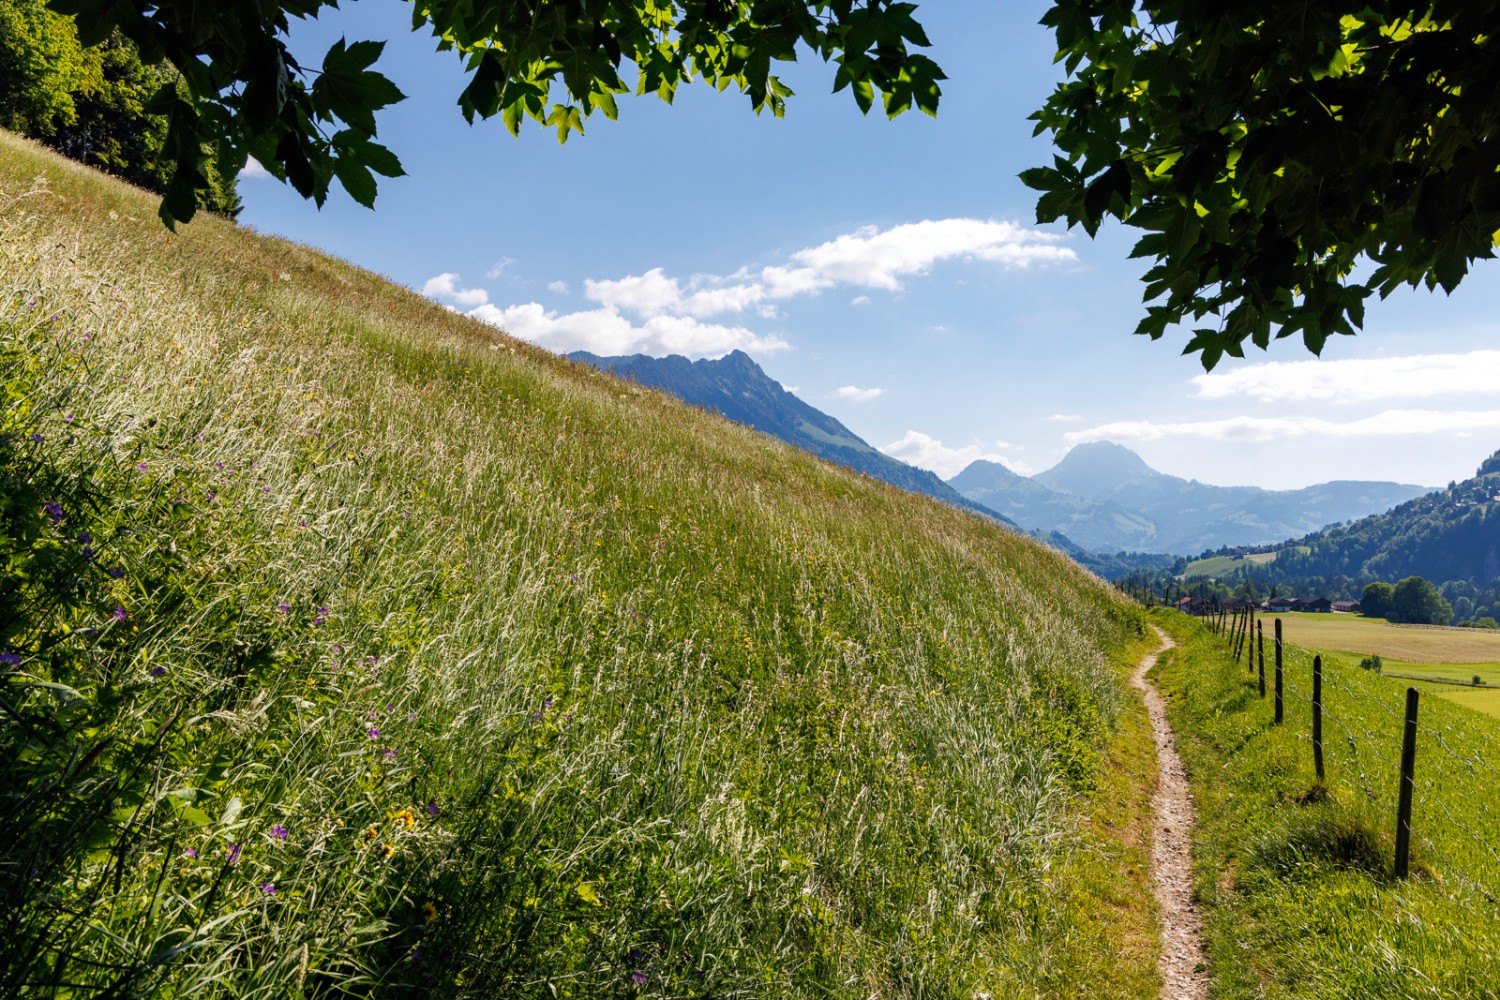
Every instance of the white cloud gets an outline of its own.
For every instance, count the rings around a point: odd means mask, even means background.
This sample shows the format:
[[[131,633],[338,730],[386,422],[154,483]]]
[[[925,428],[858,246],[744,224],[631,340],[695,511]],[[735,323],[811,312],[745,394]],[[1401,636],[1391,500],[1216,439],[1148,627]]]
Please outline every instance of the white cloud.
[[[1050,415],[1042,419],[1051,422],[1075,422],[1084,419],[1082,415],[1063,413],[1059,412]]]
[[[571,289],[567,282],[559,280],[550,281],[547,286],[548,290],[556,294],[568,294]]]
[[[834,395],[839,398],[859,403],[872,401],[884,394],[884,389],[876,387],[862,388],[851,385],[846,385],[836,389]]]
[[[1385,358],[1320,361],[1269,362],[1245,366],[1227,372],[1202,374],[1190,380],[1200,397],[1214,399],[1245,396],[1264,401],[1356,402],[1403,398],[1426,398],[1464,393],[1500,393],[1500,350],[1480,350],[1462,354],[1432,354]]]
[[[628,311],[644,316],[653,316],[675,309],[682,301],[682,290],[677,280],[666,276],[662,268],[658,267],[641,274],[614,280],[585,280],[585,295],[610,309]]]
[[[517,337],[558,352],[584,350],[605,356],[641,353],[656,355],[676,354],[715,357],[736,349],[765,353],[785,349],[790,345],[780,338],[760,336],[745,328],[703,323],[691,317],[655,316],[638,326],[611,307],[568,313],[551,312],[537,302],[500,308],[487,303],[467,312],[469,316],[500,328]]]
[[[486,291],[482,289],[467,289],[459,287],[460,275],[450,272],[446,272],[428,279],[421,288],[421,293],[429,298],[446,299],[458,306],[468,309],[484,305],[490,301]]]
[[[486,273],[486,277],[492,280],[501,277],[509,266],[517,262],[515,259],[507,256],[499,258]]]
[[[850,303],[851,306],[862,306],[870,304],[872,300],[868,295],[861,294],[853,298]]]
[[[238,176],[242,178],[268,178],[272,176],[268,170],[257,160],[252,157],[248,157],[244,166],[240,171]]]
[[[1142,442],[1173,438],[1191,438],[1214,441],[1274,441],[1308,437],[1343,438],[1407,436],[1427,434],[1463,434],[1483,430],[1500,430],[1500,410],[1478,411],[1387,410],[1367,417],[1342,422],[1310,417],[1261,417],[1243,416],[1214,420],[1162,423],[1147,421],[1116,422],[1065,434],[1063,439],[1069,444],[1101,440]]]
[[[894,458],[933,472],[943,479],[948,479],[956,475],[974,461],[985,460],[999,463],[1022,475],[1029,475],[1031,470],[1024,464],[980,443],[957,448],[945,446],[940,440],[915,430],[908,430],[902,438],[883,446],[879,450]],[[995,442],[996,448],[1010,448],[1005,442]]]

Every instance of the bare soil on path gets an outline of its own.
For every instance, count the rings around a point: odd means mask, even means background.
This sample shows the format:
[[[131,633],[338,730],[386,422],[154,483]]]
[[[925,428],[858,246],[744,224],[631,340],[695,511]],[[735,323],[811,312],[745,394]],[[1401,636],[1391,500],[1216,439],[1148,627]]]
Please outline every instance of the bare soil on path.
[[[1175,746],[1174,737],[1166,716],[1165,701],[1146,676],[1161,653],[1175,645],[1170,638],[1153,626],[1163,646],[1142,659],[1129,683],[1142,693],[1153,731],[1158,763],[1158,783],[1152,799],[1153,835],[1151,875],[1162,918],[1163,929],[1159,967],[1163,983],[1162,1000],[1201,1000],[1207,996],[1208,972],[1203,937],[1203,918],[1192,892],[1191,842],[1194,814],[1185,768]]]

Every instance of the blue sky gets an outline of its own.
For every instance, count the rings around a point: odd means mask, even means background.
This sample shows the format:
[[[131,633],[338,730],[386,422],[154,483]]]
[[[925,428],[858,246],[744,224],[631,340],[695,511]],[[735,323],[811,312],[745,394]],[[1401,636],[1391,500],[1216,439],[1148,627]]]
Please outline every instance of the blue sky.
[[[948,74],[939,116],[861,117],[848,93],[830,94],[832,69],[813,60],[788,66],[783,76],[796,92],[783,119],[753,115],[744,96],[685,86],[671,107],[653,97],[622,99],[618,123],[596,117],[565,145],[537,126],[512,139],[496,119],[469,127],[453,104],[465,81],[455,55],[435,53],[431,36],[412,33],[407,5],[364,0],[297,29],[293,49],[310,66],[338,36],[389,40],[380,67],[409,97],[378,117],[381,139],[400,156],[409,176],[383,182],[374,212],[335,192],[321,212],[269,177],[242,177],[243,223],[327,250],[553,350],[710,356],[744,348],[775,378],[879,448],[948,477],[979,456],[1031,473],[1050,467],[1079,441],[1107,439],[1128,445],[1160,470],[1208,482],[1286,488],[1332,479],[1388,479],[1434,486],[1465,477],[1500,444],[1500,349],[1491,349],[1500,300],[1495,264],[1478,267],[1454,296],[1407,291],[1369,308],[1364,335],[1332,341],[1317,361],[1292,339],[1204,374],[1196,359],[1179,356],[1185,333],[1154,342],[1130,334],[1141,314],[1138,262],[1128,261],[1131,231],[1109,226],[1097,238],[1034,224],[1034,199],[1015,176],[1052,156],[1026,120],[1058,79],[1050,33],[1036,24],[1047,4],[1020,0],[947,0],[920,8],[935,58]]]

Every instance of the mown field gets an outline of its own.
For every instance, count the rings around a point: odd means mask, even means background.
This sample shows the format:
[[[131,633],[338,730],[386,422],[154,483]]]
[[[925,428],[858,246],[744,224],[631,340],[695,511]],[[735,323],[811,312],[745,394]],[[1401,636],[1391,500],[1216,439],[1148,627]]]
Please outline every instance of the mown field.
[[[157,223],[154,200],[0,134],[0,695],[0,993],[42,996],[910,997],[1155,996],[1155,944],[1142,818],[1150,785],[1149,736],[1120,679],[1144,640],[1139,612],[1061,556],[987,521],[829,467],[770,439],[511,340],[336,260],[206,218],[173,237]]]
[[[1470,685],[1476,676],[1485,685],[1500,685],[1500,631],[1450,627],[1417,627],[1396,625],[1382,620],[1349,615],[1298,613],[1282,615],[1284,640],[1313,650],[1340,653],[1357,659],[1379,654],[1384,673],[1433,682],[1421,684],[1423,690],[1476,710],[1500,716],[1500,692],[1453,687],[1453,682]]]
[[[1247,565],[1264,565],[1274,561],[1279,553],[1273,551],[1265,553],[1251,553],[1240,557],[1224,555],[1195,560],[1189,563],[1182,574],[1182,579],[1190,579],[1196,577],[1218,577],[1225,576]]]
[[[1311,736],[1311,650],[1293,646],[1286,651],[1286,721],[1276,726],[1272,698],[1259,697],[1254,673],[1227,656],[1225,643],[1174,611],[1155,616],[1182,643],[1157,669],[1199,809],[1195,848],[1196,893],[1205,902],[1214,998],[1494,998],[1500,989],[1500,798],[1496,794],[1500,721],[1424,694],[1420,700],[1410,879],[1392,878],[1405,682],[1360,669],[1358,657],[1325,654],[1324,725],[1326,780],[1320,783],[1314,771]]]

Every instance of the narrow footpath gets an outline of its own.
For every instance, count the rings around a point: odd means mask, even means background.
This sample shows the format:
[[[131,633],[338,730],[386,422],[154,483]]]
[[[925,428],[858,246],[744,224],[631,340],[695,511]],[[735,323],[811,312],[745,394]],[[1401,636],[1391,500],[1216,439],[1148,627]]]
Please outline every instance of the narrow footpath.
[[[1163,983],[1162,1000],[1201,1000],[1207,996],[1208,975],[1201,912],[1192,895],[1191,840],[1194,818],[1186,771],[1176,748],[1174,737],[1166,716],[1165,701],[1146,676],[1161,654],[1175,645],[1169,637],[1153,626],[1163,645],[1143,659],[1129,682],[1142,693],[1153,730],[1157,756],[1158,780],[1151,807],[1153,816],[1152,879],[1162,917],[1163,929],[1159,967]]]

